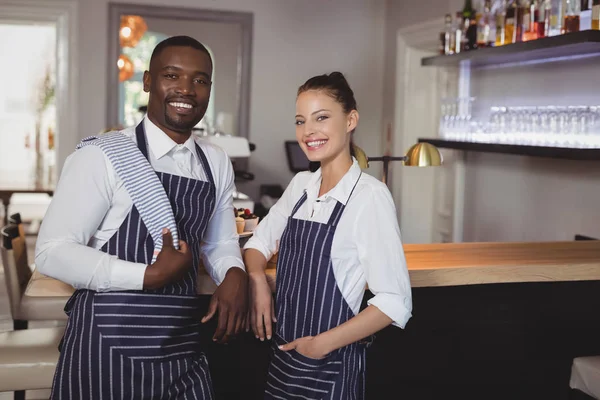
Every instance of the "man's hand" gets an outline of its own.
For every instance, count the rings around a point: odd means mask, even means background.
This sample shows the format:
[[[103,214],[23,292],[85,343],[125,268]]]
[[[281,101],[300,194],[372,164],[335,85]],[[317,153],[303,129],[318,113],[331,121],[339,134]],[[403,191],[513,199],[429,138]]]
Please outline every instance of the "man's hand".
[[[249,321],[256,338],[258,338],[262,341],[271,339],[272,333],[272,323],[276,322],[271,289],[269,285],[267,275],[263,272],[250,273],[250,296],[251,300],[250,309],[250,321]]]
[[[325,345],[318,335],[315,337],[311,336],[307,336],[295,340],[289,343],[279,346],[279,349],[283,351],[289,351],[295,349],[299,353],[309,358],[316,359],[321,359],[325,357],[329,352],[325,347]]]
[[[219,343],[226,343],[234,336],[243,331],[246,325],[247,311],[247,305],[248,277],[245,271],[237,267],[233,267],[228,270],[224,280],[217,288],[212,297],[207,314],[202,318],[201,322],[206,324],[219,310],[218,321],[218,325],[214,335],[213,340]]]
[[[193,260],[191,251],[184,241],[179,241],[179,250],[175,249],[173,245],[173,239],[170,232],[167,228],[163,228],[163,246],[155,262],[147,267],[144,277],[144,281],[143,285],[144,289],[157,289],[171,282],[179,280],[192,266]]]

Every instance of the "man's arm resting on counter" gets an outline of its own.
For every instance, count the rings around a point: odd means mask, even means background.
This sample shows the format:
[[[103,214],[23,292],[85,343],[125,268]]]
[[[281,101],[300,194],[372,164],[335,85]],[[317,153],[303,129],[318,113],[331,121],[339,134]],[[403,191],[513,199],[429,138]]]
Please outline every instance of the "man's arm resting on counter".
[[[200,322],[205,323],[218,313],[218,325],[212,340],[223,343],[229,341],[233,336],[242,332],[246,325],[247,313],[247,296],[248,280],[241,254],[233,210],[234,174],[231,162],[225,153],[221,150],[217,164],[219,169],[216,175],[224,181],[216,181],[217,190],[216,207],[214,214],[210,220],[203,240],[202,249],[204,265],[207,271],[213,280],[218,286],[211,299],[207,313]]]

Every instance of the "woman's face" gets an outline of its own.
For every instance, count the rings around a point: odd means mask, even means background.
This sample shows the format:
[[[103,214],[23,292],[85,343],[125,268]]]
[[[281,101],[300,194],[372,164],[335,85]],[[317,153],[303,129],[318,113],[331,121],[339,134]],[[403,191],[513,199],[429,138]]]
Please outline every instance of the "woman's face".
[[[348,114],[344,112],[342,105],[329,95],[325,90],[308,90],[299,95],[296,102],[296,137],[298,142],[310,161],[326,162],[331,161],[346,153],[349,155],[349,151],[351,133],[358,121],[358,112],[354,109]]]

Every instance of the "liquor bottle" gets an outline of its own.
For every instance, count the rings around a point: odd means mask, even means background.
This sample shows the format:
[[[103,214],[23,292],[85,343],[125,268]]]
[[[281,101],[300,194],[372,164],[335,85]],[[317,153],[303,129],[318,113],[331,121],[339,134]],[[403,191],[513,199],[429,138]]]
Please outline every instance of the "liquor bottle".
[[[460,12],[456,12],[456,16],[453,27],[454,33],[454,53],[460,53],[463,46],[463,29],[462,12],[458,11]]]
[[[506,32],[505,28],[506,24],[506,0],[501,0],[498,8],[495,14],[496,29],[495,40],[495,46],[501,46],[507,44],[506,37]]]
[[[453,47],[454,38],[452,22],[452,18],[450,14],[445,14],[445,22],[444,31],[442,34],[441,38],[443,45],[442,50],[442,54],[449,55],[454,53],[454,45]]]
[[[472,0],[466,0],[462,12],[462,17],[464,26],[463,35],[463,48],[466,50],[472,50],[477,48],[477,27],[475,18],[476,14],[475,10],[472,5]]]
[[[538,13],[537,30],[537,34],[538,38],[541,38],[549,36],[551,13],[551,0],[540,0],[539,5]]]
[[[536,4],[535,0],[529,0],[522,3],[524,7],[523,12],[523,41],[529,41],[537,39],[537,21],[536,16],[537,14],[536,9]]]
[[[485,0],[481,11],[477,13],[477,46],[478,48],[487,47],[491,46],[495,38],[495,34],[492,30],[493,23],[491,13],[491,0]]]
[[[565,15],[563,23],[563,29],[564,33],[578,32],[580,25],[580,0],[566,0],[566,6]]]
[[[551,4],[551,8],[550,25],[548,29],[548,36],[555,36],[564,33],[562,27],[562,22],[564,18],[565,6],[566,0],[550,0]]]
[[[514,43],[521,42],[523,38],[523,22],[524,8],[521,3],[517,0],[511,0],[507,7],[506,14],[505,30],[507,41],[507,43]]]
[[[592,24],[591,28],[594,30],[600,30],[600,0],[593,0],[592,3]]]

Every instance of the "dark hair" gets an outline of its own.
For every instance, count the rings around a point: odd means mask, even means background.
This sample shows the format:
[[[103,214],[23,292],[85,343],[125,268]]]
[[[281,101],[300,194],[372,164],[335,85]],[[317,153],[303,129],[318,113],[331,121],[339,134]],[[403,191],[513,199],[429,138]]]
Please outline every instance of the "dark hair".
[[[158,57],[163,50],[170,47],[190,47],[194,49],[198,50],[207,54],[210,60],[212,66],[212,58],[207,48],[201,43],[195,39],[191,37],[187,36],[174,36],[166,39],[157,44],[152,53],[150,60],[150,65],[152,65],[152,61],[157,57]]]
[[[325,92],[337,102],[341,105],[345,113],[349,113],[353,110],[357,110],[357,104],[355,99],[353,90],[350,87],[346,79],[342,73],[337,71],[327,74],[315,76],[307,80],[303,85],[298,88],[297,96],[309,90],[321,90]],[[352,139],[350,140],[350,153],[352,157],[356,157]],[[315,164],[311,169],[313,168],[319,169]]]

